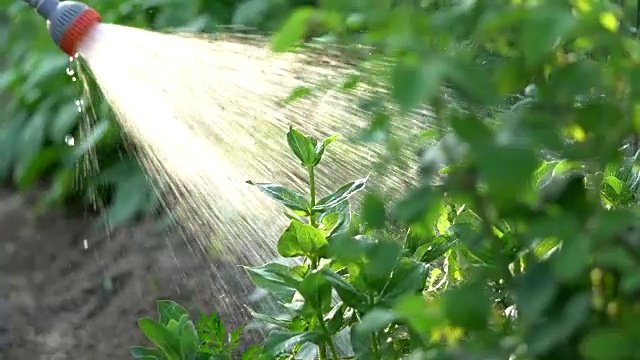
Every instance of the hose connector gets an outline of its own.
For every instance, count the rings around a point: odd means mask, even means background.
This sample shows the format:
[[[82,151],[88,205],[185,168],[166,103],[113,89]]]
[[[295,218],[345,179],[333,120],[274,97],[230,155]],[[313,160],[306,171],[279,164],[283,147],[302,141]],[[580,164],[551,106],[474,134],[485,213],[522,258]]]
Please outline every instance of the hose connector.
[[[43,0],[23,0],[35,9],[41,16],[47,20],[47,25],[49,33],[56,45],[63,51],[70,56],[76,55],[78,45],[86,38],[94,27],[101,22],[101,17],[98,12],[84,3],[73,1]]]

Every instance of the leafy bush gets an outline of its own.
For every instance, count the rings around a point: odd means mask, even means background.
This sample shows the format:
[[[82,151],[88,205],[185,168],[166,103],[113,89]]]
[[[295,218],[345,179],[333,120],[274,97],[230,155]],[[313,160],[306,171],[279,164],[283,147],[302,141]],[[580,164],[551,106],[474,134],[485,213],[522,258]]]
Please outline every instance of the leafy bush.
[[[0,107],[0,181],[6,185],[12,185],[21,190],[27,190],[38,184],[46,184],[50,190],[41,200],[42,210],[55,205],[81,205],[87,208],[105,207],[102,218],[113,227],[158,210],[155,195],[140,166],[130,154],[130,146],[125,146],[121,130],[107,104],[100,97],[98,88],[88,74],[92,98],[87,99],[79,82],[72,82],[70,72],[77,76],[75,65],[70,66],[67,56],[57,49],[48,35],[44,21],[21,1],[0,0],[0,46],[4,55],[0,62],[4,69],[0,74],[0,92],[4,107]],[[216,1],[200,0],[187,1],[165,0],[150,1],[130,0],[118,0],[103,2],[87,2],[100,12],[104,22],[163,31],[180,30],[208,32],[215,32],[219,25],[234,24],[264,30],[274,30],[295,6],[314,3],[302,0],[272,0],[264,1],[220,0]],[[80,105],[84,112],[78,112],[78,102],[85,101]]]
[[[425,103],[430,106],[433,129],[421,135],[434,143],[420,156],[423,178],[399,200],[389,205],[372,193],[366,194],[358,215],[363,226],[345,226],[352,214],[344,197],[358,181],[323,199],[296,193],[275,185],[255,184],[290,210],[291,224],[278,243],[281,256],[303,258],[299,265],[268,264],[248,270],[257,285],[268,289],[282,305],[283,315],[255,314],[273,325],[264,345],[266,359],[298,351],[302,359],[318,350],[319,358],[397,359],[410,355],[420,359],[632,359],[637,357],[640,259],[637,146],[638,120],[640,43],[629,35],[624,9],[611,1],[496,1],[396,2],[323,2],[319,9],[302,8],[296,11],[274,38],[274,50],[287,50],[305,37],[311,21],[338,35],[346,35],[356,17],[365,31],[357,34],[358,44],[377,48],[370,61],[386,56],[389,67],[377,68],[387,84],[394,105],[406,113]],[[291,148],[310,174],[309,189],[314,188],[313,167],[318,165],[323,144],[292,130],[288,135]],[[409,228],[401,243],[388,238],[390,220]],[[351,348],[341,352],[334,343],[344,332],[349,334]],[[392,120],[383,113],[373,113],[372,126],[379,126],[379,119]],[[485,67],[491,58],[491,72]]]
[[[135,346],[131,347],[131,353],[135,359],[156,360],[235,360],[234,351],[238,350],[240,337],[244,327],[227,332],[224,324],[213,314],[209,316],[201,314],[199,320],[194,324],[187,310],[177,303],[167,300],[158,300],[157,305],[159,319],[143,318],[138,321],[138,326],[150,342],[154,344],[154,348]],[[261,354],[261,349],[255,345],[242,352],[241,359],[246,360],[258,359]]]

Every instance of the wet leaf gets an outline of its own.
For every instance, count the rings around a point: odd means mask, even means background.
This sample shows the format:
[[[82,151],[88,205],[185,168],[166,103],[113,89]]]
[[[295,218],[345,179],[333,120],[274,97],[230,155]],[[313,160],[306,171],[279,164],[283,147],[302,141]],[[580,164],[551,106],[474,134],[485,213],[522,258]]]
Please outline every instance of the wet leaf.
[[[371,193],[367,193],[364,198],[362,206],[362,219],[366,224],[369,228],[376,229],[380,229],[384,228],[386,215],[385,206],[384,202],[376,195]]]
[[[265,353],[271,356],[277,355],[287,350],[292,348],[296,345],[303,344],[310,342],[315,342],[324,337],[322,333],[315,331],[293,332],[273,331],[266,337],[264,348]]]
[[[315,148],[317,143],[315,140],[292,128],[290,128],[287,134],[287,141],[289,146],[292,151],[301,162],[302,165],[306,167],[311,166],[315,163],[317,157]]]
[[[335,134],[337,135],[334,135],[324,139],[321,143],[317,144],[315,149],[316,153],[316,159],[313,164],[313,166],[317,166],[320,162],[325,151],[328,146],[337,139],[339,135]]]
[[[363,311],[368,302],[368,296],[348,282],[342,277],[329,269],[324,269],[322,273],[323,277],[331,284],[338,294],[340,298],[345,304],[358,310]]]
[[[309,256],[317,256],[322,248],[328,245],[327,240],[322,232],[311,225],[302,223],[297,221],[292,221],[289,226],[281,236],[277,246],[279,254],[284,257]]]
[[[294,275],[290,268],[285,265],[277,263],[269,263],[262,266],[254,267],[245,267],[251,279],[255,285],[266,290],[278,298],[286,301],[290,301],[294,294],[302,279]]]
[[[444,63],[438,60],[432,60],[427,62],[416,59],[402,61],[395,65],[391,74],[392,95],[399,105],[401,110],[407,112],[430,100],[430,98],[436,94],[447,69]]]
[[[426,279],[428,271],[428,267],[424,264],[407,258],[402,258],[394,269],[390,279],[384,288],[380,295],[380,301],[387,303],[391,307],[394,302],[402,296],[419,292],[424,289],[426,283]]]
[[[166,327],[152,319],[144,318],[138,321],[138,325],[143,334],[170,359],[180,359],[180,341],[177,336],[169,331]]]
[[[307,199],[304,195],[280,185],[268,183],[255,183],[251,181],[247,181],[248,184],[256,186],[257,188],[270,197],[291,210],[300,211],[308,215],[308,210],[309,204]]]
[[[315,13],[315,9],[312,7],[298,7],[281,27],[279,31],[271,38],[271,50],[275,52],[284,52],[288,50],[303,39],[308,29],[311,20]]]
[[[363,178],[349,183],[341,187],[337,191],[330,195],[319,200],[316,205],[313,209],[315,211],[325,211],[330,209],[336,206],[349,199],[352,195],[365,188],[368,178]]]
[[[161,350],[153,348],[147,348],[139,346],[134,346],[129,349],[131,354],[135,359],[144,360],[172,360],[167,358]]]
[[[187,310],[176,302],[169,300],[157,300],[157,309],[159,316],[159,321],[161,324],[166,326],[171,319],[178,321],[184,315],[190,316]]]

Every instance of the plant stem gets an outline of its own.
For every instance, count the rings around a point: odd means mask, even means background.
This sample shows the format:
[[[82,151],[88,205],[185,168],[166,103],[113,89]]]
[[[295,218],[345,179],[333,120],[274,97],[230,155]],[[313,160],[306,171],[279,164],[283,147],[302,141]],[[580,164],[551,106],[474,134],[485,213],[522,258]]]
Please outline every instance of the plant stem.
[[[335,360],[339,360],[339,356],[338,355],[334,344],[331,338],[330,338],[328,342],[329,348],[332,355],[332,359]]]
[[[371,335],[371,338],[373,347],[372,351],[373,350],[374,355],[377,359],[381,359],[380,354],[379,340],[378,339],[377,332],[373,332]]]
[[[318,313],[316,316],[323,331],[326,336],[327,336],[328,340],[326,341],[326,345],[324,344],[319,348],[324,351],[326,357],[326,346],[327,344],[331,353],[331,358],[334,360],[339,360],[339,356],[338,355],[334,344],[331,336],[324,320],[323,317],[322,313]]]
[[[323,342],[322,344],[318,345],[318,348],[319,360],[325,360],[327,359],[327,355],[326,346]]]
[[[373,332],[371,335],[371,339],[373,348],[372,348],[374,356],[378,359],[381,359],[380,354],[380,347],[378,339],[377,332]],[[369,294],[369,302],[371,306],[375,305],[375,295],[371,294]]]
[[[314,208],[316,204],[316,200],[315,177],[315,173],[313,165],[308,167],[309,184],[310,200],[310,204],[311,212],[309,217],[310,219],[310,224],[315,227],[317,227],[317,226],[313,212],[313,206]]]

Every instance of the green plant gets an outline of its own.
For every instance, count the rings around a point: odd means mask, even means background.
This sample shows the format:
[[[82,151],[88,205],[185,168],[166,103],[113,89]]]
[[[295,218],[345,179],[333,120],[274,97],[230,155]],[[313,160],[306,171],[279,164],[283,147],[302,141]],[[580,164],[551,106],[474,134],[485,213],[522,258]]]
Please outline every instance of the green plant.
[[[347,194],[360,190],[366,181],[355,181],[332,195],[316,199],[314,170],[331,138],[320,143],[290,128],[288,144],[309,175],[308,195],[273,184],[253,184],[289,209],[290,225],[277,243],[280,255],[302,260],[293,266],[275,263],[246,269],[258,287],[266,288],[281,306],[282,314],[255,314],[256,318],[272,325],[264,345],[264,358],[311,358],[316,351],[321,358],[397,359],[401,358],[440,359],[634,359],[640,321],[640,248],[637,143],[625,144],[640,131],[639,111],[640,105],[640,42],[628,36],[623,8],[607,0],[496,1],[388,2],[323,2],[318,9],[304,8],[296,11],[274,39],[274,49],[283,50],[303,38],[312,21],[323,24],[330,31],[344,36],[356,16],[368,30],[358,35],[360,44],[375,46],[388,65],[377,69],[377,79],[385,79],[391,105],[372,112],[372,128],[394,119],[384,112],[393,107],[405,114],[426,103],[434,128],[420,135],[433,143],[421,156],[422,179],[395,202],[387,202],[372,192],[365,195],[357,215],[352,211]],[[350,341],[346,349],[336,345],[346,332]],[[490,54],[492,71],[480,66]],[[397,228],[407,231],[398,238]]]
[[[46,24],[22,1],[0,0],[0,47],[4,56],[0,61],[0,92],[3,105],[0,109],[0,182],[24,191],[43,184],[48,191],[41,197],[40,210],[45,211],[52,206],[73,205],[102,211],[101,223],[115,227],[155,213],[160,206],[143,170],[129,150],[136,144],[125,144],[122,130],[85,66],[70,65],[68,57],[55,47],[46,29]],[[199,0],[186,1],[166,0],[149,1],[131,0],[117,0],[89,4],[101,13],[104,22],[161,31],[174,30],[214,33],[220,25],[246,25],[261,30],[275,29],[294,6],[299,5],[298,0],[283,1]],[[89,98],[84,90],[79,72],[84,74],[91,93]],[[85,101],[80,113],[76,101]],[[73,82],[72,77],[80,81]]]
[[[158,321],[148,318],[143,318],[138,321],[138,326],[147,338],[156,347],[152,348],[137,346],[132,347],[130,351],[134,358],[149,360],[235,360],[234,353],[239,346],[240,335],[244,327],[232,331],[228,333],[223,323],[217,318],[216,314],[207,315],[201,314],[199,320],[194,324],[186,310],[180,305],[170,300],[161,300],[157,301]],[[261,348],[257,346],[252,346],[242,353],[241,359],[246,360],[258,359],[261,354]]]
[[[375,359],[397,358],[404,350],[398,347],[400,342],[388,342],[388,337],[397,335],[398,329],[370,329],[385,316],[384,310],[395,306],[399,298],[407,294],[420,293],[424,288],[428,267],[407,253],[400,242],[385,238],[364,228],[374,228],[381,222],[380,203],[369,196],[363,219],[364,229],[350,228],[352,215],[349,198],[365,187],[366,179],[356,180],[341,187],[333,193],[318,199],[316,192],[315,168],[319,165],[325,150],[336,136],[319,141],[291,128],[286,136],[289,146],[308,174],[309,187],[306,195],[277,184],[249,182],[287,208],[291,222],[278,241],[278,252],[282,257],[302,259],[299,264],[289,266],[279,263],[270,263],[257,267],[248,267],[247,271],[257,286],[266,289],[286,311],[275,316],[253,313],[256,317],[274,326],[265,341],[265,354],[275,357],[296,356],[308,343],[317,345],[319,359],[337,359],[346,354],[340,354],[334,342],[334,337],[345,329],[349,331],[353,349],[357,357]],[[334,289],[338,297],[331,296]],[[367,234],[358,234],[363,229]]]
[[[620,148],[640,131],[638,112],[640,97],[637,65],[640,60],[640,45],[627,31],[629,12],[615,2],[600,0],[576,1],[506,1],[354,2],[352,7],[328,0],[318,9],[299,9],[274,38],[273,49],[284,50],[302,39],[311,22],[322,23],[330,31],[343,35],[350,27],[347,20],[357,16],[368,29],[359,38],[360,44],[374,46],[389,65],[378,70],[389,90],[389,101],[406,114],[427,103],[434,128],[422,135],[435,141],[422,155],[423,181],[383,212],[378,201],[377,210],[408,226],[414,247],[446,255],[437,272],[447,269],[455,281],[435,293],[402,296],[394,307],[381,311],[368,330],[383,330],[400,322],[408,325],[411,350],[418,358],[577,359],[635,359],[633,344],[638,341],[640,253],[636,147],[626,159]],[[391,129],[392,119],[384,109],[372,113],[372,128],[383,118]],[[513,106],[514,94],[527,88],[524,99]],[[380,268],[393,266],[392,260],[377,263]],[[491,54],[491,72],[482,65]],[[369,324],[366,314],[355,328]]]

